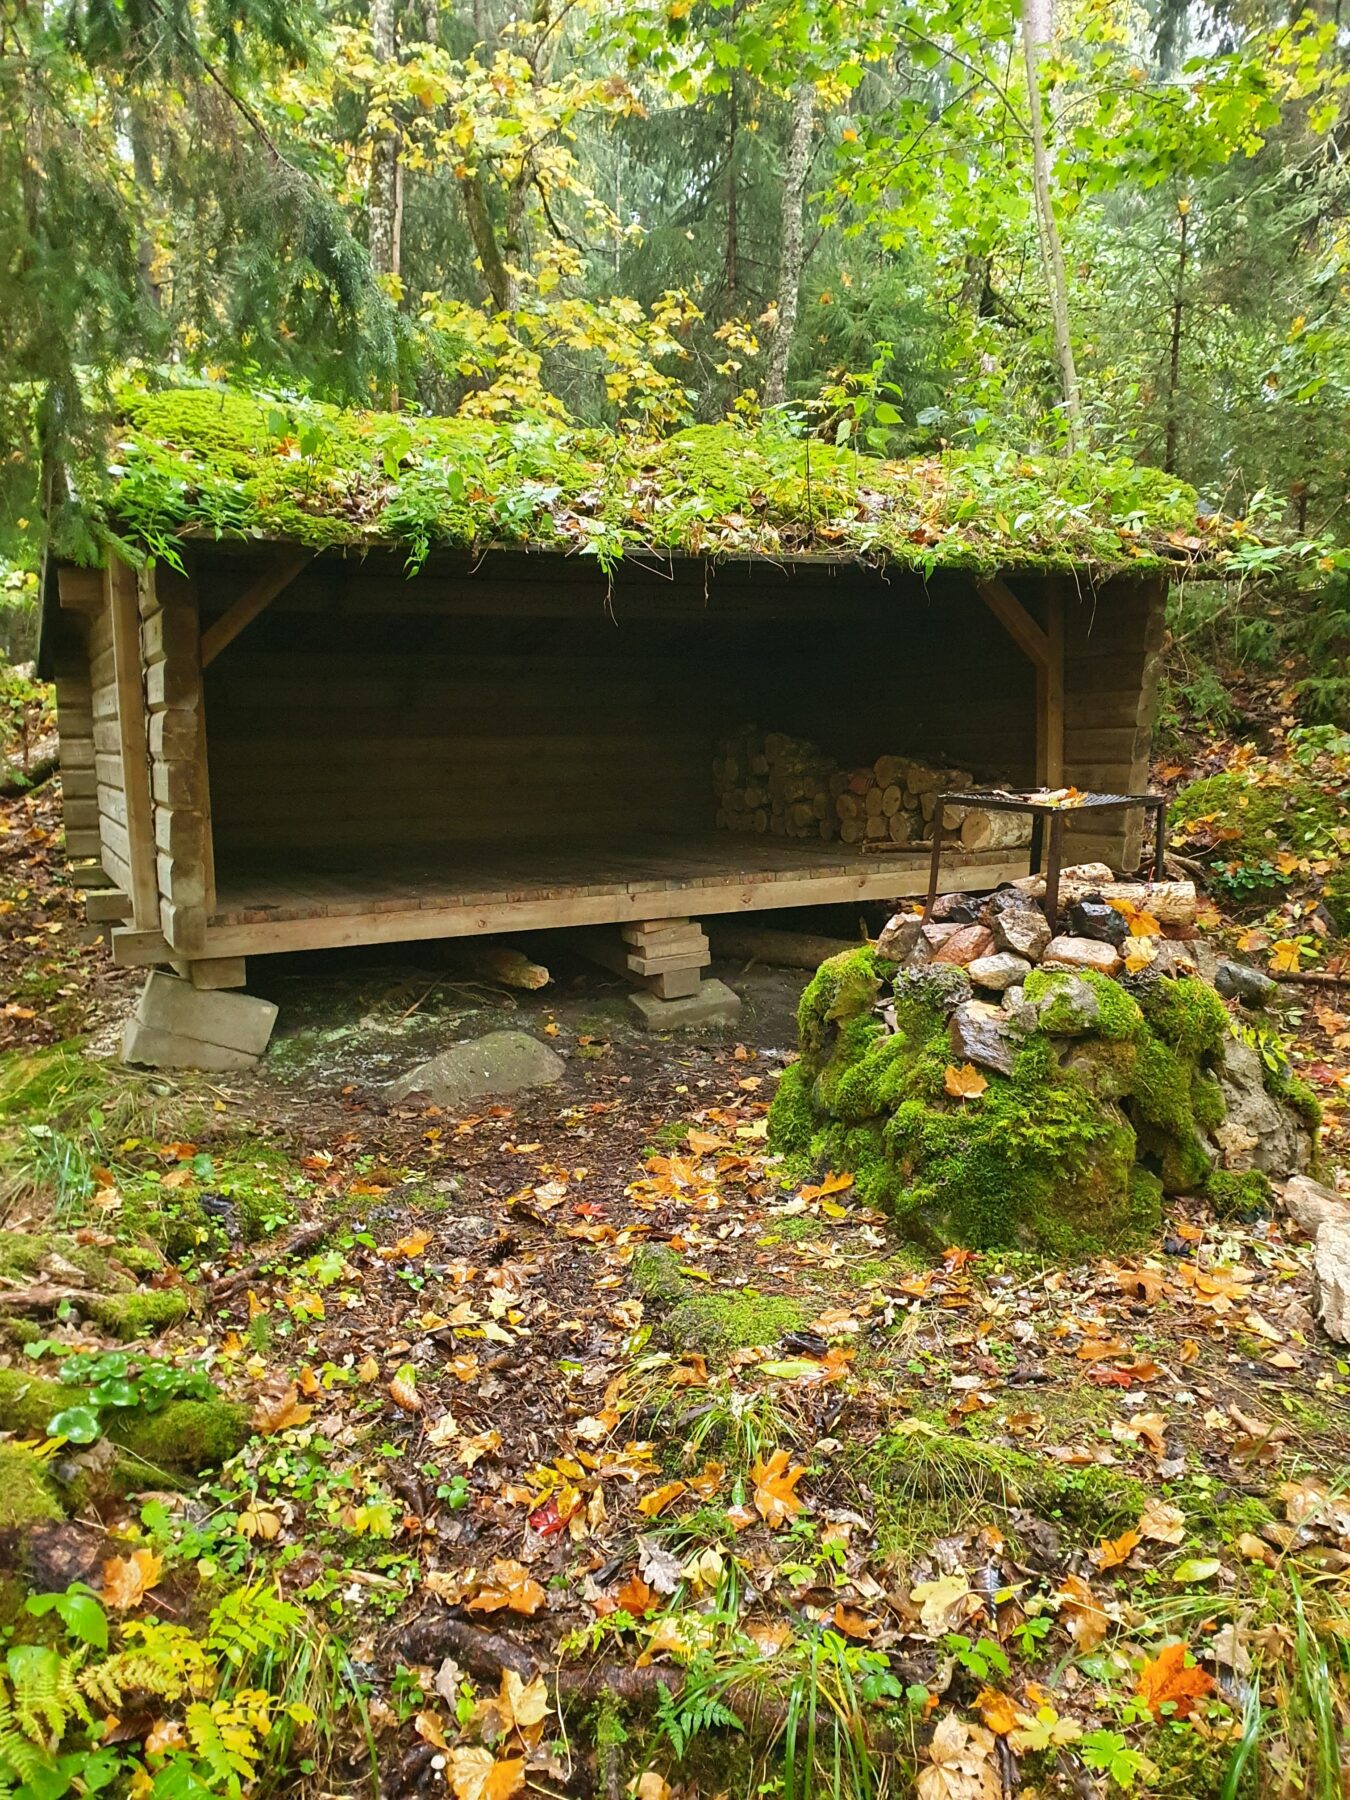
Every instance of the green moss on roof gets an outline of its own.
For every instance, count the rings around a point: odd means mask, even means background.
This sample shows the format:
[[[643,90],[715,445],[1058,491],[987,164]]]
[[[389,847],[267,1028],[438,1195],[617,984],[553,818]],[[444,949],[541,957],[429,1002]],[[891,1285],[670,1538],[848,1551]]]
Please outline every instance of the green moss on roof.
[[[775,556],[830,553],[922,568],[1146,569],[1214,556],[1222,546],[1198,518],[1194,490],[1160,471],[1088,456],[1033,457],[1010,451],[954,452],[897,463],[735,422],[692,427],[663,440],[645,441],[539,421],[504,424],[339,409],[312,402],[199,386],[127,395],[113,438],[106,480],[95,480],[111,527],[132,544],[161,555],[185,532],[289,540],[316,547],[394,544],[419,561],[435,546],[471,547],[493,542],[590,553],[608,564],[639,548],[686,554]]]

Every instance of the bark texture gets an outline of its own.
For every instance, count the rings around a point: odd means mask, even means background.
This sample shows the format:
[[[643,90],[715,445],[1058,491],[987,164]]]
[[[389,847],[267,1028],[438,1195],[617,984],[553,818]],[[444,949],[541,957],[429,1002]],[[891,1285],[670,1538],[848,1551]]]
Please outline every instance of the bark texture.
[[[777,290],[777,318],[765,377],[764,405],[781,405],[785,399],[788,361],[797,320],[803,260],[803,204],[815,111],[815,90],[811,82],[801,82],[793,96],[781,214],[780,255]]]

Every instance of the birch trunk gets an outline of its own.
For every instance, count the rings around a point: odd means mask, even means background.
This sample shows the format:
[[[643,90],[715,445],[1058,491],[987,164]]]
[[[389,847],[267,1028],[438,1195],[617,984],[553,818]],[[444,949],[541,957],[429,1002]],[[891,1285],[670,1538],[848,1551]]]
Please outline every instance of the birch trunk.
[[[1070,450],[1077,448],[1081,421],[1080,397],[1070,333],[1067,282],[1062,247],[1053,210],[1051,161],[1046,139],[1040,80],[1040,52],[1052,40],[1053,0],[1021,0],[1023,45],[1031,122],[1033,154],[1033,179],[1044,270],[1049,292]]]
[[[815,107],[815,88],[806,80],[794,90],[781,212],[780,251],[777,298],[777,316],[765,379],[763,398],[764,406],[778,406],[785,400],[788,362],[798,314],[803,258],[803,201],[809,163]]]
[[[378,132],[372,144],[368,191],[369,245],[372,268],[380,276],[398,276],[400,260],[400,217],[399,142],[397,130],[390,121]],[[373,0],[370,17],[373,54],[381,68],[392,68],[397,58],[397,50],[394,0]]]

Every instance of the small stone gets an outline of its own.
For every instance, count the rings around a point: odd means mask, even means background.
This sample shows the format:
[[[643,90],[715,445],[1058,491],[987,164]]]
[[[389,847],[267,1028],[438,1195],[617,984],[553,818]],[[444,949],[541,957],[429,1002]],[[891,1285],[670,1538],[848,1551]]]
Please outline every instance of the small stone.
[[[1129,926],[1125,915],[1098,898],[1088,897],[1068,907],[1067,919],[1070,933],[1080,938],[1091,939],[1119,946],[1129,934]]]
[[[979,987],[1001,992],[1024,981],[1033,966],[1027,959],[1009,952],[1001,952],[975,959],[967,967],[972,981]]]
[[[936,949],[933,958],[934,962],[966,967],[975,960],[989,955],[994,946],[992,935],[988,929],[977,923],[960,927]]]
[[[955,1010],[948,1021],[948,1035],[954,1061],[969,1062],[1007,1076],[1012,1074],[1015,1049],[1009,1038],[1008,1020],[1000,1008],[977,1000],[964,1002]]]
[[[454,1045],[388,1086],[383,1096],[388,1103],[397,1103],[415,1096],[437,1105],[452,1106],[484,1096],[506,1096],[527,1088],[557,1082],[565,1071],[565,1064],[557,1052],[522,1030],[503,1030]]]
[[[1318,1231],[1313,1252],[1313,1297],[1315,1311],[1325,1333],[1339,1343],[1350,1343],[1350,1223],[1326,1222]]]
[[[966,893],[949,893],[936,897],[929,917],[933,922],[966,924],[976,923],[979,915],[979,902]]]
[[[1041,966],[1045,969],[1092,970],[1113,977],[1121,968],[1121,957],[1113,944],[1072,935],[1061,935],[1053,938],[1045,951]]]
[[[1197,971],[1197,962],[1191,945],[1181,941],[1159,938],[1155,943],[1155,956],[1147,968],[1158,975],[1174,976],[1179,974],[1194,975]]]
[[[877,939],[875,949],[878,957],[901,964],[906,962],[921,939],[923,925],[920,916],[909,913],[901,913],[893,916],[888,922]]]
[[[1259,970],[1235,961],[1227,960],[1218,962],[1213,984],[1224,999],[1236,999],[1245,1006],[1254,1009],[1263,1009],[1277,992],[1278,984]]]
[[[1342,1196],[1308,1176],[1294,1175],[1283,1185],[1282,1194],[1284,1209],[1306,1236],[1315,1237],[1322,1226],[1328,1223],[1350,1224],[1350,1195]]]
[[[995,943],[1000,950],[1022,956],[1035,964],[1042,956],[1054,935],[1040,908],[1028,905],[1018,895],[1019,905],[1001,908],[992,919],[992,931]]]
[[[1047,1030],[1056,1036],[1074,1037],[1094,1032],[1100,1021],[1100,1008],[1097,994],[1088,982],[1076,977],[1055,985],[1038,1003],[1038,1013]]]

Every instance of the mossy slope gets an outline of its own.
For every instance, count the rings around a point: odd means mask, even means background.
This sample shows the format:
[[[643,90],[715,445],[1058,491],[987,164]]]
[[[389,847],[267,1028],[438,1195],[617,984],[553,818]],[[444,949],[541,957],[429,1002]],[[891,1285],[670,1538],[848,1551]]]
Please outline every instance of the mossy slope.
[[[988,1086],[974,1099],[953,1098],[944,1083],[951,1056],[941,992],[903,977],[896,981],[895,1032],[888,1032],[874,1007],[894,971],[865,947],[825,962],[803,995],[798,1018],[801,1059],[784,1072],[771,1112],[770,1144],[794,1164],[852,1171],[860,1199],[889,1211],[914,1235],[937,1246],[953,1242],[977,1248],[1022,1247],[1067,1256],[1141,1240],[1159,1227],[1162,1194],[1201,1191],[1210,1183],[1213,1158],[1205,1133],[1223,1120],[1224,1100],[1214,1072],[1229,1029],[1225,1007],[1213,990],[1199,980],[1162,978],[1139,985],[1138,997],[1102,976],[1034,972],[1025,984],[1036,1022],[1021,1035],[1010,1076],[984,1071]],[[1223,1184],[1217,1197],[1227,1209],[1259,1201],[1263,1178]],[[1072,1002],[1086,981],[1096,1021],[1087,1030]]]

